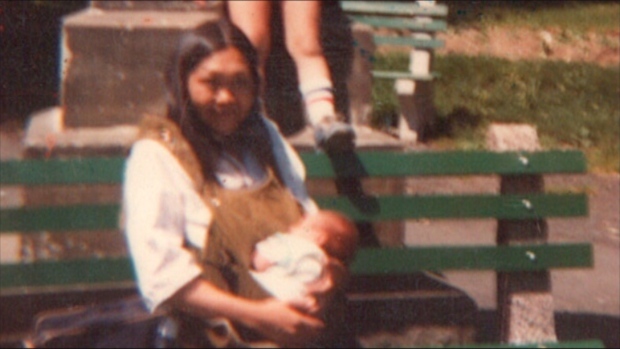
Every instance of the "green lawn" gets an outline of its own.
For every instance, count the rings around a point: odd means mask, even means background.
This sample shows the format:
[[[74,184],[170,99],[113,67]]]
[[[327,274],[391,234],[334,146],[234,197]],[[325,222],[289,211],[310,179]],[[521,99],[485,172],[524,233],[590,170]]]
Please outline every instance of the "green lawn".
[[[474,25],[480,28],[499,25],[503,26],[526,27],[535,29],[558,28],[578,35],[588,31],[599,31],[618,30],[620,23],[620,1],[546,1],[542,0],[532,1],[517,1],[513,0],[503,1],[494,0],[490,1],[442,1],[437,2],[445,4],[449,7],[449,27],[454,28],[465,27]]]
[[[428,141],[438,146],[463,149],[476,149],[484,147],[484,132],[490,122],[515,122],[528,123],[536,126],[543,146],[549,148],[573,147],[585,150],[592,170],[619,171],[620,117],[620,68],[605,68],[590,64],[543,61],[525,61],[515,62],[489,57],[469,57],[457,55],[435,56],[435,69],[442,77],[436,81],[434,102],[437,109],[437,118],[431,128]],[[391,81],[377,81],[373,90],[374,106],[373,123],[378,127],[391,123],[398,110]],[[375,69],[406,69],[409,57],[401,52],[377,56]]]
[[[490,57],[470,57],[458,55],[435,55],[434,68],[441,76],[435,83],[434,103],[437,108],[437,117],[431,128],[427,141],[437,147],[465,149],[476,149],[484,147],[484,134],[490,122],[518,122],[536,125],[543,147],[550,148],[581,148],[587,155],[592,171],[620,171],[620,67],[607,68],[585,63],[567,63],[556,61],[511,61]],[[463,28],[474,27],[483,31],[490,26],[521,27],[539,30],[552,28],[560,33],[559,40],[578,40],[586,32],[603,33],[620,33],[620,1],[440,1],[449,7],[448,29],[457,31]],[[392,81],[376,81],[373,87],[373,123],[378,128],[393,125],[398,109]],[[408,55],[394,52],[375,56],[374,70],[407,70]],[[608,42],[610,47],[620,47],[620,42]]]

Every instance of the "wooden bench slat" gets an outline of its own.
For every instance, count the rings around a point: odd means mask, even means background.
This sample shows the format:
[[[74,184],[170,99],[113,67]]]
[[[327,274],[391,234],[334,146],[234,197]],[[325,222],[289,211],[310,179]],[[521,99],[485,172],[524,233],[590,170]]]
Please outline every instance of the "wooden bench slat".
[[[382,27],[400,29],[406,29],[418,31],[430,32],[445,31],[447,28],[447,22],[440,20],[434,20],[430,22],[416,20],[409,18],[394,18],[373,16],[361,15],[351,15],[348,17],[355,21],[375,27]]]
[[[356,221],[371,221],[394,220],[428,218],[493,218],[504,219],[533,219],[547,217],[569,217],[584,216],[588,214],[587,199],[586,194],[533,194],[531,195],[507,195],[499,196],[495,195],[429,196],[388,196],[361,198],[327,197],[316,198],[317,203],[321,208],[341,211]]]
[[[601,340],[595,339],[586,339],[588,340],[572,341],[551,342],[537,343],[511,344],[501,343],[475,343],[459,346],[445,346],[445,348],[490,348],[488,349],[499,348],[501,349],[506,348],[605,348],[604,344]]]
[[[444,41],[437,39],[426,39],[410,37],[402,37],[390,36],[374,35],[374,40],[377,45],[405,46],[409,47],[422,48],[426,48],[430,49],[441,48],[445,46]]]
[[[530,195],[463,195],[449,196],[445,195],[411,196],[391,195],[348,198],[339,196],[316,197],[317,204],[322,208],[339,210],[357,221],[375,221],[428,218],[488,218],[511,219],[531,219],[547,217],[571,217],[588,215],[587,198],[585,194],[532,194]],[[118,228],[120,207],[116,204],[106,204],[102,205],[86,205],[3,209],[0,213],[0,231],[5,232],[74,231],[77,230],[113,230]]]
[[[553,150],[537,152],[510,152],[470,151],[412,152],[366,151],[353,156],[336,156],[332,159],[321,153],[302,153],[301,156],[306,166],[308,178],[336,178],[336,173],[341,177],[380,177],[436,175],[509,174],[581,173],[585,173],[587,168],[584,153],[573,150]],[[122,181],[125,158],[119,157],[110,158],[100,157],[96,158],[63,160],[31,160],[5,161],[0,163],[0,185],[37,185],[117,183]]]
[[[0,211],[0,232],[20,232],[61,231],[84,230],[114,230],[118,229],[120,209],[118,204],[103,204],[101,205],[61,206],[47,207],[33,207],[10,209],[4,209]]]
[[[408,72],[386,71],[372,71],[372,77],[380,79],[388,79],[392,80],[399,79],[407,79],[419,81],[430,81],[440,76],[440,74],[434,72],[430,74],[413,74]]]
[[[391,15],[406,15],[443,16],[447,16],[448,12],[448,7],[444,5],[438,4],[431,6],[420,6],[416,4],[397,2],[384,1],[380,2],[343,1],[340,1],[342,9],[346,12],[369,13]]]
[[[86,286],[98,284],[134,281],[134,276],[133,267],[130,259],[124,257],[122,258],[92,259],[85,259],[58,261],[42,261],[34,263],[12,264],[3,264],[0,266],[2,274],[2,278],[0,278],[0,288],[47,287],[51,286],[74,285],[82,284]]]
[[[360,249],[354,262],[350,267],[353,274],[404,274],[427,270],[492,270],[508,272],[542,270],[553,268],[591,267],[593,265],[592,248],[590,244],[559,244],[555,245],[485,246],[452,246],[430,247],[387,248],[379,249]]]
[[[122,180],[122,171],[125,159],[121,157],[99,157],[95,158],[71,159],[31,160],[30,159],[5,161],[0,164],[0,184],[22,184],[35,185],[58,184],[72,184],[76,183],[93,184],[118,183]]]
[[[428,270],[477,270],[522,271],[542,270],[552,268],[591,267],[593,262],[591,245],[587,244],[560,244],[556,245],[492,246],[461,246],[361,249],[351,267],[351,273],[359,275],[369,275],[389,273],[396,274],[405,274]],[[46,287],[79,284],[93,285],[98,284],[128,282],[134,280],[133,268],[129,258],[110,258],[57,261],[40,261],[35,263],[9,264],[1,264],[0,288],[4,289],[34,287]]]
[[[585,173],[587,167],[583,152],[569,150],[565,151],[553,150],[555,151],[527,152],[452,151],[432,152],[406,152],[401,153],[385,151],[371,151],[359,153],[355,156],[336,156],[332,159],[320,153],[302,153],[301,157],[306,166],[308,178],[315,178],[354,177],[391,177],[441,175],[473,175],[496,174],[503,175],[565,173]]]

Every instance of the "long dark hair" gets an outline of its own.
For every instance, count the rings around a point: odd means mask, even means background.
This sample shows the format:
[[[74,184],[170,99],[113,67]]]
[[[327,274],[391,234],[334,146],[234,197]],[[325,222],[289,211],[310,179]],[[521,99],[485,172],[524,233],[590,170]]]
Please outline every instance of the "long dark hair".
[[[270,166],[276,171],[276,175],[280,177],[275,161],[268,132],[260,114],[258,94],[260,83],[257,52],[251,43],[243,33],[226,19],[213,22],[209,22],[182,36],[176,49],[171,58],[167,71],[166,81],[168,110],[167,117],[179,126],[180,130],[193,148],[202,166],[203,175],[207,178],[214,179],[215,164],[222,151],[238,152],[247,151],[252,152],[263,166]],[[255,102],[248,116],[233,134],[226,136],[218,135],[206,124],[201,120],[190,99],[187,87],[188,77],[198,64],[216,52],[230,47],[234,47],[239,50],[245,59],[251,72],[255,96]]]

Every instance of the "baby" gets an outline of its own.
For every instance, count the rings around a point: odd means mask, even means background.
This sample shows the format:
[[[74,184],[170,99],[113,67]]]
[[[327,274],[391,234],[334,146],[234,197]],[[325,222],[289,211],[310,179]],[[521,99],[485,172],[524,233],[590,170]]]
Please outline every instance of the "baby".
[[[257,243],[252,258],[252,269],[250,273],[259,284],[276,298],[304,308],[311,308],[314,300],[307,290],[307,286],[320,279],[330,257],[337,259],[345,266],[352,261],[355,254],[358,242],[358,233],[354,224],[343,215],[334,211],[325,210],[306,216],[286,232],[278,232]],[[345,281],[335,279],[336,283]]]

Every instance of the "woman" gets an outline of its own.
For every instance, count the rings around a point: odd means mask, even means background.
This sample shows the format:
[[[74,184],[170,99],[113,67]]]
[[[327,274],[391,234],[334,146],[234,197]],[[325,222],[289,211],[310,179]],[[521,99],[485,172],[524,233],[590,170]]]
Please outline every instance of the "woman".
[[[142,124],[140,138],[133,146],[127,164],[124,187],[124,208],[127,238],[141,293],[150,310],[162,309],[176,315],[181,321],[180,341],[193,345],[207,345],[201,335],[207,319],[226,318],[239,327],[245,339],[268,339],[280,345],[310,345],[327,341],[334,323],[340,320],[318,318],[265,295],[246,299],[234,293],[239,283],[246,282],[244,271],[250,256],[225,254],[220,251],[209,251],[209,239],[226,239],[230,236],[247,246],[276,231],[285,229],[305,213],[313,212],[318,209],[305,190],[303,165],[293,150],[284,140],[275,126],[260,114],[257,99],[260,83],[256,52],[244,34],[226,21],[207,24],[183,36],[171,62],[167,76],[168,104],[167,118],[147,117]],[[315,287],[317,307],[327,307],[323,301],[331,298],[335,278],[344,276],[343,268],[333,260],[330,271]],[[207,257],[213,252],[215,261]]]

